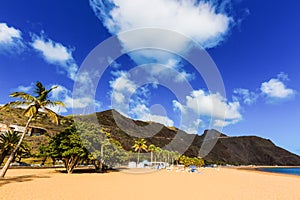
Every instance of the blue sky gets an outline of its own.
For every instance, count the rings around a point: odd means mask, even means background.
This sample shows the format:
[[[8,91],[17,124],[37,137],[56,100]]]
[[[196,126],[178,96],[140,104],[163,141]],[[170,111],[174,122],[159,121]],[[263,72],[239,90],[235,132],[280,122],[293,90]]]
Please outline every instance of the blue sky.
[[[92,104],[98,111],[114,108],[126,115],[137,119],[157,121],[171,126],[178,126],[187,131],[200,133],[207,128],[216,128],[231,136],[244,135],[256,135],[271,139],[274,143],[300,155],[300,136],[297,127],[300,116],[300,101],[299,97],[300,85],[300,56],[300,25],[298,24],[300,4],[297,0],[290,0],[283,2],[276,1],[240,0],[224,1],[142,0],[118,0],[44,1],[30,0],[25,2],[12,0],[0,3],[0,67],[2,74],[0,81],[0,105],[12,100],[7,95],[14,91],[30,91],[35,81],[40,81],[49,87],[53,85],[60,85],[51,97],[58,98],[66,103],[66,108],[54,109],[65,115],[72,114],[72,107],[84,110]],[[195,43],[205,49],[217,67],[225,87],[224,93],[210,90],[205,79],[189,61],[178,55],[189,56]],[[111,56],[101,57],[104,63],[111,63],[108,67],[94,64],[97,70],[84,74],[82,63],[93,49],[111,36],[116,36],[122,56],[114,60]],[[123,32],[148,27],[171,30],[173,34],[167,31],[157,35],[146,32],[137,32],[138,35],[117,35]],[[92,87],[93,81],[99,74],[100,67],[104,71],[101,75],[95,98],[84,93]],[[84,91],[80,96],[72,97],[75,82],[80,83]],[[174,53],[146,48],[150,45],[162,45]],[[192,90],[180,89],[188,83]],[[125,53],[135,48],[144,48],[137,51]],[[184,35],[188,40],[175,38]],[[141,84],[146,80],[149,84]],[[112,52],[113,48],[106,51]]]

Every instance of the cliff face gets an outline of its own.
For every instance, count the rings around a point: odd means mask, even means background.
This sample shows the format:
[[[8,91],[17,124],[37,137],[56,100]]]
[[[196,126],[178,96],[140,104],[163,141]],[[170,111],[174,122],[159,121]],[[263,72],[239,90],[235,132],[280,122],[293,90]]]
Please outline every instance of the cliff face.
[[[130,150],[137,136],[146,138],[147,144],[153,144],[157,146],[164,147],[168,146],[168,150],[179,150],[189,156],[199,156],[199,150],[208,131],[206,131],[201,135],[193,135],[177,129],[173,127],[166,127],[160,124],[152,122],[148,122],[136,121],[125,117],[113,110],[96,113],[98,122],[103,126],[110,129],[112,137],[118,140],[126,150]],[[254,136],[229,137],[221,133],[218,133],[218,139],[216,144],[213,148],[204,158],[205,160],[209,161],[236,164],[270,165],[300,165],[300,156],[291,153],[282,148],[278,147],[269,140]],[[120,129],[114,119],[118,119],[118,121],[122,123],[122,129]],[[89,116],[83,116],[82,120],[88,120]],[[147,127],[143,130],[138,127]]]
[[[253,164],[256,165],[300,165],[300,157],[297,155],[291,153],[286,150],[276,146],[269,140],[254,136],[243,136],[239,137],[233,137],[223,138],[219,139],[217,143],[214,147],[212,151],[204,159],[215,161],[222,161],[228,163]]]

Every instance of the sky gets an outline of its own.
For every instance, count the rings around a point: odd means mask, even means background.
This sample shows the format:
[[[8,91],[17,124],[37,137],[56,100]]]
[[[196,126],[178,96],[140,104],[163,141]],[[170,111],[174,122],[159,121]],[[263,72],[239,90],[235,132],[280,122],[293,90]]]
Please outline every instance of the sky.
[[[8,95],[15,91],[31,92],[35,82],[40,81],[48,87],[57,86],[50,98],[61,100],[66,104],[65,108],[51,108],[63,115],[81,112],[101,111],[113,108],[129,117],[146,121],[154,121],[170,126],[176,126],[190,133],[202,134],[204,129],[215,128],[230,136],[254,135],[270,139],[277,145],[300,155],[300,135],[297,129],[300,117],[300,100],[299,96],[300,86],[300,26],[298,20],[300,16],[300,2],[293,0],[282,1],[234,0],[219,1],[215,0],[101,0],[60,1],[52,0],[40,1],[36,0],[20,1],[0,1],[0,67],[2,75],[0,79],[0,106],[12,100]]]

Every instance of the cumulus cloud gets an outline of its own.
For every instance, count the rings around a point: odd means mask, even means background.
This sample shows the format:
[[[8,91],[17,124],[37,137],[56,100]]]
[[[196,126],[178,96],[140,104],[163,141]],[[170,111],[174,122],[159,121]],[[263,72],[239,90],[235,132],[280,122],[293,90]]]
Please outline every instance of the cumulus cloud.
[[[222,118],[225,116],[226,119],[237,119],[241,118],[241,114],[239,112],[240,105],[239,102],[227,102],[227,100],[219,94],[218,93],[212,94],[208,93],[203,90],[196,90],[191,93],[191,95],[186,97],[186,107],[192,110],[196,113],[200,115],[205,115],[207,116],[212,115],[213,117]]]
[[[234,124],[240,121],[239,119],[229,121],[225,120],[224,120],[217,119],[213,121],[213,126],[216,127],[224,127],[229,125]]]
[[[80,108],[80,109],[89,107],[92,105],[96,107],[96,109],[102,108],[101,107],[101,103],[98,101],[88,97],[73,98],[72,95],[72,91],[61,85],[50,85],[49,88],[56,86],[58,86],[57,88],[51,91],[50,95],[50,99],[55,100],[62,101],[65,105],[67,107],[55,106],[49,106],[49,108],[57,113],[64,113],[68,112],[72,109]],[[18,86],[16,90],[24,92],[29,92],[29,93],[34,90],[35,84],[33,83],[28,86]]]
[[[111,94],[112,104],[112,108],[117,110],[126,116],[129,116],[136,119],[146,121],[151,121],[163,124],[167,126],[173,126],[174,124],[173,120],[164,115],[160,114],[155,114],[151,113],[151,109],[147,105],[147,100],[149,97],[148,89],[147,86],[143,86],[139,87],[131,77],[129,73],[124,71],[117,71],[112,73],[116,78],[110,82],[110,86],[112,89]]]
[[[208,93],[201,89],[192,91],[190,95],[186,96],[186,100],[185,103],[181,103],[175,100],[173,102],[174,109],[180,110],[183,116],[186,120],[182,122],[185,129],[189,129],[191,124],[197,120],[203,118],[211,117],[213,121],[213,126],[217,127],[221,127],[236,123],[242,119],[242,115],[240,113],[240,104],[238,101],[230,102],[219,94],[217,93]],[[195,128],[195,133],[197,130]]]
[[[249,90],[249,89],[238,88],[233,91],[234,96],[235,95],[237,95],[233,97],[236,101],[241,100],[244,104],[249,105],[250,105],[256,102],[259,96],[259,94],[255,92]]]
[[[66,47],[60,43],[55,42],[50,39],[46,38],[42,36],[33,35],[32,38],[33,42],[31,44],[34,49],[41,53],[42,56],[45,61],[51,64],[58,66],[64,71],[66,72],[69,78],[73,80],[75,79],[78,68],[78,67],[72,55],[72,50]]]
[[[139,103],[130,111],[130,114],[136,117],[136,119],[142,120],[145,121],[150,121],[159,123],[163,124],[167,126],[173,126],[174,124],[173,120],[169,119],[168,117],[163,115],[153,114],[151,113],[151,109],[148,108],[145,104]]]
[[[0,23],[0,42],[1,44],[6,43],[13,43],[15,39],[22,39],[21,35],[21,31],[13,27],[9,27],[6,23]]]
[[[279,73],[281,74],[278,74],[277,78],[273,78],[266,82],[263,82],[260,89],[262,93],[263,94],[272,99],[285,99],[294,96],[295,92],[294,90],[289,88],[285,85],[285,81],[289,80],[288,79],[288,75],[284,73]]]
[[[24,45],[22,39],[22,33],[20,30],[13,27],[8,26],[6,23],[0,23],[0,53],[1,51],[6,52],[11,52],[13,51],[15,53],[19,52],[23,49]]]
[[[233,100],[242,102],[247,105],[251,105],[259,100],[263,100],[267,103],[271,103],[277,101],[290,99],[292,97],[296,94],[295,90],[287,87],[286,82],[290,80],[289,79],[288,74],[284,73],[285,72],[280,72],[277,76],[276,78],[272,78],[268,81],[262,82],[260,88],[255,91],[250,91],[249,89],[239,88],[235,89],[233,92]]]
[[[233,18],[224,12],[221,12],[226,4],[218,5],[212,1],[180,0],[129,0],[125,1],[121,0],[90,0],[90,5],[96,15],[103,23],[112,34],[117,34],[121,32],[139,28],[152,28],[167,29],[187,36],[197,42],[205,48],[210,48],[219,44],[225,37],[233,23]],[[157,34],[145,31],[137,35],[118,36],[125,51],[129,49],[153,46],[162,46],[177,53],[182,53],[187,51],[191,45],[191,40],[183,37],[181,39],[166,32],[157,32]],[[162,52],[146,51],[142,50],[130,56],[139,64],[141,56],[144,59],[155,59],[159,61],[163,54]]]
[[[54,90],[51,93],[51,98],[62,101],[66,106],[66,108],[51,107],[51,109],[61,113],[66,112],[68,112],[69,109],[75,109],[79,108],[81,109],[86,108],[91,106],[91,105],[96,107],[96,109],[99,109],[101,107],[101,103],[93,98],[88,97],[74,98],[72,96],[72,91],[69,90],[65,87],[60,85],[56,85],[59,86]]]
[[[34,85],[33,82],[31,85],[27,86],[25,86],[21,85],[17,87],[17,91],[28,92],[32,90]]]
[[[164,64],[152,64],[146,65],[148,66],[144,68],[145,72],[145,76],[146,75],[151,79],[171,79],[174,84],[180,83],[187,82],[194,79],[195,78],[194,74],[186,72],[183,65],[182,65],[180,60],[178,59],[171,58]]]

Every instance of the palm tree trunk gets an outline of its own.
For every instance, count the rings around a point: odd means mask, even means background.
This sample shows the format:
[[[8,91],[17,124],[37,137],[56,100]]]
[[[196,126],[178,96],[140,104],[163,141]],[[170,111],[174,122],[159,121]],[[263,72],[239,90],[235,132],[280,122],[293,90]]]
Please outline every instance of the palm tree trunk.
[[[151,151],[151,164],[153,161],[153,151]]]
[[[138,153],[137,166],[138,167],[139,162],[140,150],[139,148]]]
[[[104,149],[104,141],[101,145],[100,154],[100,159],[99,168],[100,172],[103,172],[103,163]]]
[[[10,165],[10,164],[13,160],[18,149],[21,145],[21,143],[22,143],[25,136],[28,128],[29,128],[29,125],[33,117],[33,114],[28,120],[24,130],[18,143],[15,148],[11,153],[8,159],[5,164],[0,173],[0,177],[3,178],[4,178],[5,175]]]

